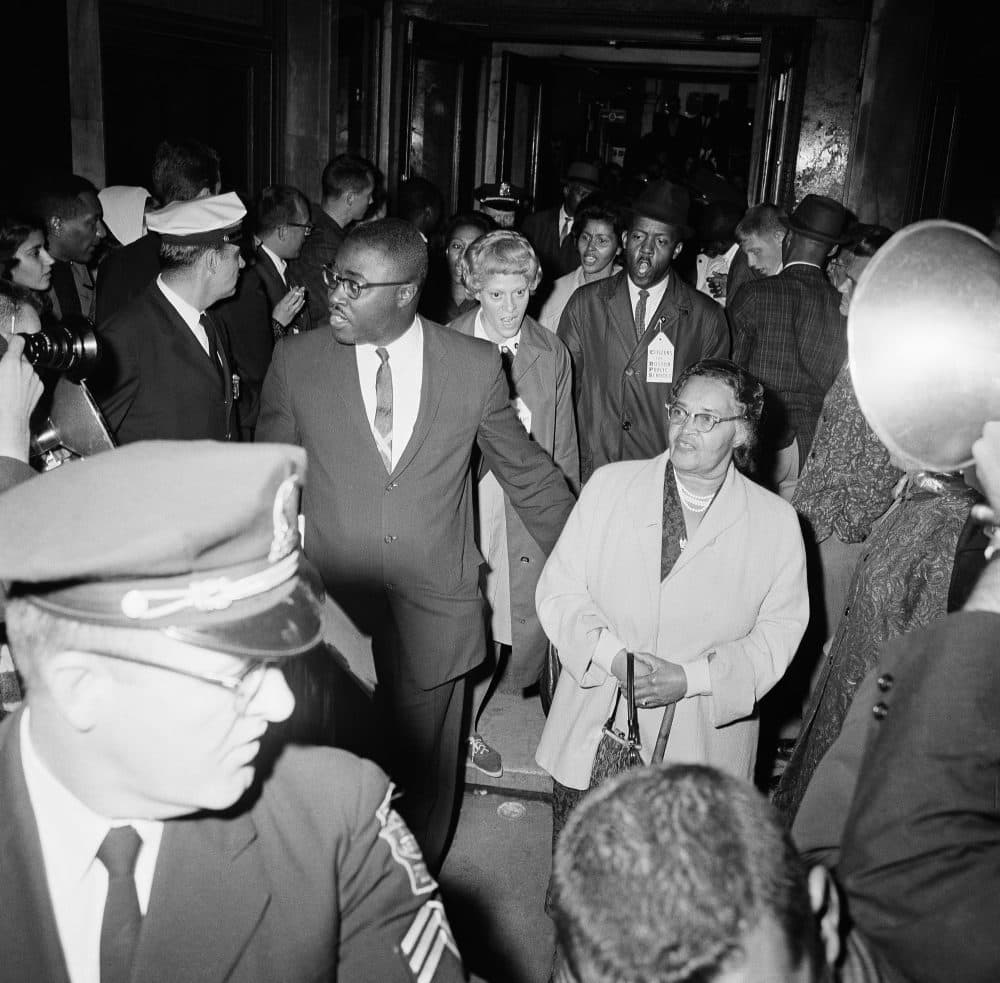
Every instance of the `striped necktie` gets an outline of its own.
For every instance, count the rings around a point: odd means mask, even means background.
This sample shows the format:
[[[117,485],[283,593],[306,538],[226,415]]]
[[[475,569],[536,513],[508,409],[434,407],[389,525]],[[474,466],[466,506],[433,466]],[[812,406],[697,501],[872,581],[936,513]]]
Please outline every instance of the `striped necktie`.
[[[385,348],[379,347],[376,352],[381,362],[376,375],[376,408],[374,420],[374,428],[377,447],[387,472],[392,473],[392,439],[393,405],[392,372],[389,364],[389,354]]]

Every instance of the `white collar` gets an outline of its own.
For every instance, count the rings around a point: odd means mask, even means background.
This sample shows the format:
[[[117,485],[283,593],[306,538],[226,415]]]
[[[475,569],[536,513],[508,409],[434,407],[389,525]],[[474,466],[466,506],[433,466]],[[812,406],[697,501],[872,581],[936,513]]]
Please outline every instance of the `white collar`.
[[[284,279],[287,266],[287,262],[272,251],[265,243],[261,242],[259,247],[270,259],[278,271],[280,276]]]
[[[818,264],[811,262],[798,260],[800,261],[793,261],[783,264],[782,269],[787,269],[791,267],[800,265],[814,268],[822,270],[822,267]]]
[[[203,313],[195,308],[166,284],[161,276],[157,277],[156,284],[167,300],[175,309],[179,315],[189,326],[200,325],[200,320]]]
[[[480,309],[477,313],[474,326],[474,337],[478,339],[484,340],[494,345],[499,349],[505,347],[516,354],[520,343],[521,335],[521,328],[514,336],[499,342],[494,341],[486,332],[483,322],[482,310]]]
[[[422,358],[423,348],[423,330],[420,318],[415,316],[413,323],[405,332],[391,343],[384,345],[377,345],[366,343],[360,343],[355,346],[361,355],[378,357],[375,354],[377,347],[385,348],[389,355],[390,361],[399,364],[409,360]]]
[[[67,789],[52,773],[39,756],[30,736],[30,708],[25,708],[20,724],[21,759],[25,782],[34,815],[47,870],[55,870],[63,883],[79,883],[88,872],[107,833],[112,827],[130,825],[135,828],[145,846],[158,849],[164,826],[163,821],[144,819],[103,817],[92,810]]]

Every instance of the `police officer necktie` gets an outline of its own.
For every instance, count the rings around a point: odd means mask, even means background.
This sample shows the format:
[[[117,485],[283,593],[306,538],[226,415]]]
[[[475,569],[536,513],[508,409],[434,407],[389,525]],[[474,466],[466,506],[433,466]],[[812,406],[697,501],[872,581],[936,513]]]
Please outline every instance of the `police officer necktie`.
[[[636,305],[634,314],[636,335],[637,339],[641,338],[645,331],[646,319],[646,308],[649,292],[643,289],[639,291],[639,299]]]
[[[100,938],[100,983],[128,983],[131,977],[132,963],[142,921],[134,877],[134,868],[142,842],[136,830],[130,825],[110,829],[97,852],[97,857],[107,870],[109,880]]]
[[[390,474],[392,470],[392,434],[393,412],[392,372],[389,363],[389,354],[385,348],[379,347],[376,352],[381,362],[376,375],[376,408],[374,420],[376,443],[385,468]]]
[[[211,319],[207,314],[203,313],[200,318],[200,323],[204,329],[208,340],[208,355],[219,378],[223,393],[227,394],[227,381],[223,373],[223,369],[220,357],[218,342],[218,333],[216,327]]]

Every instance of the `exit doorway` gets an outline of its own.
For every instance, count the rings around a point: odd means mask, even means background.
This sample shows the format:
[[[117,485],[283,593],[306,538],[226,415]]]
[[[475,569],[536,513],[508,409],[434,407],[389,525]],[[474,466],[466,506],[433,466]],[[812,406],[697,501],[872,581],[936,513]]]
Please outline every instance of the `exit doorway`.
[[[808,41],[808,22],[754,26],[726,33],[711,28],[643,30],[640,37],[597,40],[572,24],[560,25],[563,37],[542,40],[499,36],[498,24],[483,32],[470,23],[458,27],[412,17],[407,20],[398,137],[390,151],[389,173],[404,178],[417,173],[441,187],[451,211],[471,207],[476,184],[502,180],[523,188],[537,208],[559,201],[562,175],[572,160],[600,161],[611,180],[666,176],[691,183],[692,174],[716,172],[752,202],[791,203]]]

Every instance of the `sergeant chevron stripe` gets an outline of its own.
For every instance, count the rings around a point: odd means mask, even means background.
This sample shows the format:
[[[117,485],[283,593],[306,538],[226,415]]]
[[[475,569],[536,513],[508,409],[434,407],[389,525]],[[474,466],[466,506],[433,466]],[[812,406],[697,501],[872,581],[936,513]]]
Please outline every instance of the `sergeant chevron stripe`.
[[[457,960],[461,960],[441,901],[428,901],[421,907],[401,943],[400,949],[409,969],[417,983],[432,983],[445,950],[449,950]]]

